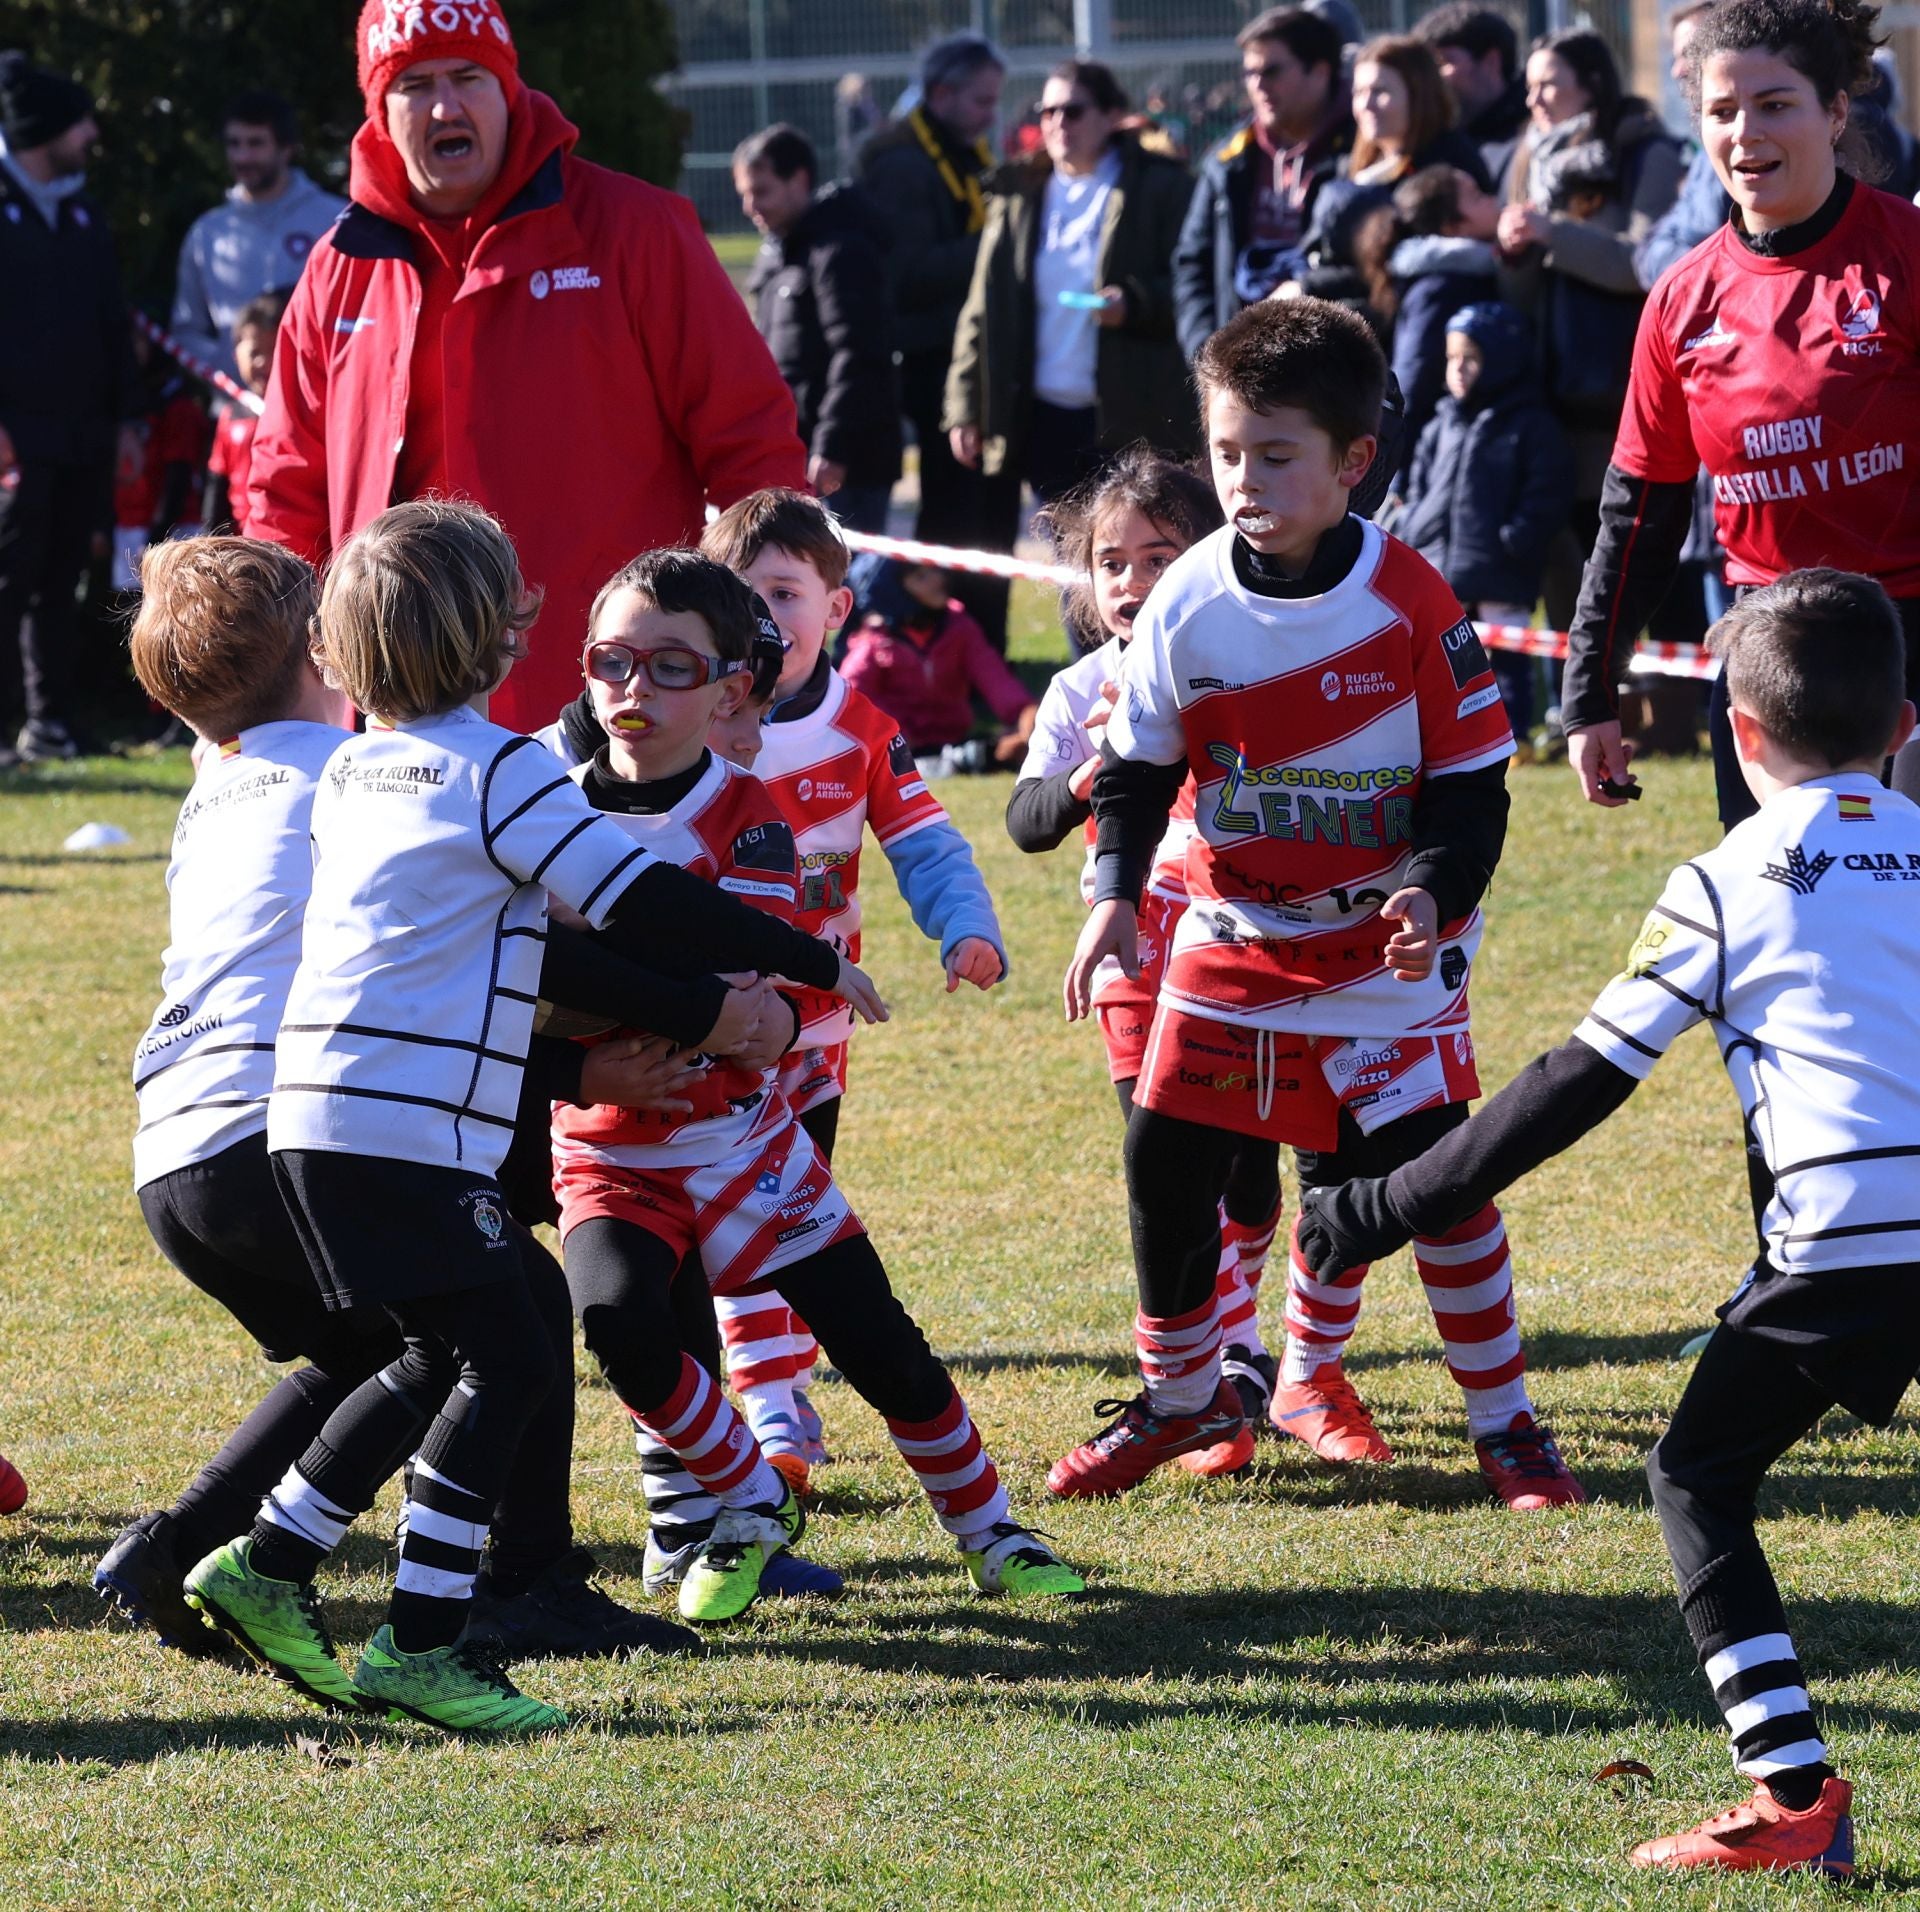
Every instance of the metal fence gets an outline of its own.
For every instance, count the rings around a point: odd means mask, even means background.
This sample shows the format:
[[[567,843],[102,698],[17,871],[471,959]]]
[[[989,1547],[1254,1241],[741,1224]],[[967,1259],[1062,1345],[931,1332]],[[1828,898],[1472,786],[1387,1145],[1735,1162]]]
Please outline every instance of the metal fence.
[[[690,123],[681,185],[713,232],[748,230],[732,189],[729,156],[745,136],[778,120],[797,125],[813,139],[827,168],[850,172],[869,111],[889,112],[914,79],[921,49],[942,34],[963,30],[985,33],[1003,47],[1009,62],[1003,124],[1017,123],[1051,65],[1076,52],[1106,61],[1137,104],[1155,112],[1196,153],[1236,125],[1244,109],[1234,35],[1271,0],[672,0],[682,67],[661,84]],[[1528,8],[1592,24],[1608,37],[1627,71],[1632,0],[1513,0],[1512,15],[1522,27]],[[1369,32],[1403,30],[1435,0],[1357,0],[1357,10]]]

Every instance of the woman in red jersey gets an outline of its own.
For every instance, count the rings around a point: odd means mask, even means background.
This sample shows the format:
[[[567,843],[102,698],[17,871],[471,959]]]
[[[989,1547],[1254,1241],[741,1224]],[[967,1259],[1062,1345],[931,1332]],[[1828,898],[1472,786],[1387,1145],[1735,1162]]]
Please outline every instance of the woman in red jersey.
[[[1599,534],[1584,573],[1562,703],[1574,767],[1590,802],[1617,806],[1632,779],[1618,721],[1617,688],[1632,644],[1674,576],[1697,468],[1707,468],[1731,583],[1752,589],[1801,566],[1828,565],[1876,578],[1895,602],[1906,632],[1910,692],[1920,685],[1920,209],[1857,179],[1848,100],[1871,80],[1876,9],[1857,0],[1729,0],[1708,15],[1691,48],[1700,137],[1733,204],[1728,223],[1677,262],[1655,285],[1641,317],[1626,404],[1607,475]],[[1720,816],[1729,828],[1754,809],[1733,759],[1723,682],[1715,684],[1712,720]],[[1895,759],[1894,788],[1920,796],[1920,745]]]

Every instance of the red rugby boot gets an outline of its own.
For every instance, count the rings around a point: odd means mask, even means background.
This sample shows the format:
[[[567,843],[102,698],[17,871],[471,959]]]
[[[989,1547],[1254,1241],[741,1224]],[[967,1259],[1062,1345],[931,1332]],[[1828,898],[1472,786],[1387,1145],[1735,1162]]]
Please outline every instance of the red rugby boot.
[[[1809,1871],[1840,1879],[1852,1878],[1855,1863],[1850,1783],[1836,1776],[1827,1778],[1818,1799],[1804,1811],[1794,1811],[1775,1800],[1765,1781],[1757,1782],[1750,1799],[1683,1833],[1644,1842],[1632,1851],[1629,1862],[1642,1869],[1718,1869],[1734,1871]]]
[[[1243,1441],[1246,1453],[1237,1466],[1252,1457],[1253,1445],[1233,1384],[1222,1376],[1213,1404],[1201,1414],[1191,1416],[1159,1415],[1150,1408],[1144,1391],[1129,1401],[1107,1400],[1096,1403],[1096,1414],[1117,1416],[1091,1439],[1054,1463],[1047,1480],[1049,1492],[1062,1497],[1115,1495],[1135,1486],[1157,1467],[1182,1456],[1226,1448]]]
[[[1481,1471],[1495,1494],[1514,1510],[1531,1511],[1586,1502],[1586,1492],[1564,1463],[1551,1433],[1524,1411],[1515,1415],[1506,1432],[1478,1438],[1474,1444]]]
[[[11,1515],[21,1510],[28,1500],[28,1487],[18,1469],[4,1456],[0,1456],[0,1515]]]
[[[1380,1434],[1365,1404],[1361,1401],[1338,1361],[1323,1363],[1305,1383],[1280,1382],[1273,1393],[1269,1411],[1270,1422],[1278,1433],[1303,1441],[1321,1460],[1336,1464],[1392,1462],[1394,1452]]]

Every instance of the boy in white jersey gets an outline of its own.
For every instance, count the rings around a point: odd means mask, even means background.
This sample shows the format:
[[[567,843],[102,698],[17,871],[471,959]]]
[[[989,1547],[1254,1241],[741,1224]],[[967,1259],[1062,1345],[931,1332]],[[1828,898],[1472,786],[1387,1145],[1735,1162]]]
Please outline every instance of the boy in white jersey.
[[[788,646],[754,768],[794,830],[801,871],[799,925],[860,955],[862,845],[871,829],[917,924],[938,946],[950,993],[963,982],[990,990],[1007,972],[1005,942],[970,847],[919,773],[895,722],[840,677],[825,654],[826,640],[849,614],[848,550],[818,499],[770,487],[740,500],[708,526],[700,550],[741,576],[763,599]],[[731,1384],[775,1467],[804,1489],[810,1465],[826,1458],[822,1432],[806,1388],[818,1349],[808,1325],[774,1295],[734,1296],[717,1296]],[[851,1022],[840,1004],[811,992],[803,994],[801,1040],[781,1064],[781,1087],[822,1155],[831,1159],[846,1083]]]
[[[849,1383],[879,1410],[982,1591],[1021,1595],[1078,1593],[1083,1582],[1010,1516],[1005,1493],[952,1381],[891,1289],[878,1256],[777,1082],[777,1060],[800,1036],[800,1005],[782,999],[778,1037],[731,1060],[706,1060],[681,1112],[556,1108],[554,1142],[565,1264],[588,1344],[631,1414],[721,1506],[710,1540],[677,1566],[682,1616],[706,1623],[734,1618],[758,1598],[765,1569],[804,1529],[798,1499],[683,1340],[673,1289],[702,1278],[719,1294],[773,1286],[806,1310]],[[800,880],[792,830],[764,786],[714,755],[706,743],[714,718],[746,694],[755,634],[754,594],[726,568],[693,552],[666,550],[637,559],[603,587],[594,605],[583,669],[607,744],[572,774],[590,800],[637,843],[785,922],[797,911]]]
[[[1390,1252],[1419,1231],[1443,1227],[1574,1142],[1618,1108],[1684,1030],[1706,1021],[1740,1097],[1760,1250],[1721,1316],[1646,1467],[1689,1633],[1729,1729],[1737,1771],[1756,1782],[1750,1799],[1688,1832],[1641,1844],[1632,1863],[1657,1869],[1812,1870],[1844,1878],[1853,1872],[1851,1788],[1832,1771],[1754,1522],[1756,1489],[1772,1466],[1835,1405],[1884,1426],[1920,1365],[1920,1219],[1911,1166],[1920,1152],[1920,1004],[1912,980],[1920,940],[1920,808],[1879,785],[1883,765],[1914,733],[1900,620],[1879,584],[1846,572],[1799,571],[1742,599],[1710,635],[1725,664],[1736,750],[1759,812],[1673,874],[1616,976],[1564,1046],[1536,1060],[1465,1125],[1390,1175],[1313,1193],[1298,1238],[1311,1267],[1325,1271]]]
[[[1363,321],[1311,299],[1253,306],[1212,336],[1195,363],[1215,487],[1230,523],[1176,560],[1149,596],[1124,660],[1092,795],[1097,834],[1094,903],[1065,980],[1069,1018],[1087,1014],[1093,976],[1107,959],[1137,970],[1137,900],[1177,790],[1191,771],[1197,794],[1187,873],[1191,902],[1173,935],[1125,1152],[1141,1310],[1135,1328],[1145,1388],[1108,1427],[1054,1465],[1049,1488],[1067,1496],[1123,1492],[1160,1464],[1231,1437],[1243,1411],[1222,1370],[1211,1288],[1221,1233],[1213,1200],[1239,1134],[1293,1144],[1303,1187],[1332,1183],[1405,1159],[1462,1119],[1475,1092],[1466,985],[1482,926],[1478,907],[1505,838],[1504,764],[1513,747],[1493,676],[1470,623],[1436,571],[1349,509],[1376,451],[1386,365]],[[1486,1480],[1509,1505],[1534,1508],[1583,1498],[1526,1395],[1503,1226],[1491,1204],[1464,1227],[1420,1242],[1417,1261]],[[1391,1458],[1340,1367],[1364,1266],[1311,1288],[1297,1262],[1290,1272],[1288,1350],[1272,1418],[1331,1458],[1320,1432],[1342,1425]]]
[[[325,670],[370,717],[368,734],[343,740],[326,765],[311,813],[314,871],[298,964],[278,1033],[267,1136],[275,1174],[329,1308],[385,1309],[402,1333],[403,1351],[340,1404],[262,1505],[251,1532],[208,1554],[186,1577],[187,1598],[271,1670],[326,1706],[406,1715],[454,1730],[526,1734],[565,1723],[560,1710],[523,1696],[465,1629],[493,1511],[527,1425],[560,1366],[530,1294],[527,1270],[496,1174],[514,1127],[540,981],[550,891],[623,949],[663,967],[797,973],[879,1009],[867,980],[832,951],[662,864],[593,812],[537,744],[487,723],[480,708],[511,667],[538,609],[500,526],[478,509],[423,500],[386,511],[333,556],[318,622]],[[405,1455],[414,1454],[393,1599],[351,1682],[335,1658],[312,1584],[315,1571]],[[725,1053],[764,1040],[763,1023],[787,1013],[768,983],[731,988],[714,979],[690,985],[669,1034]]]
[[[100,1593],[167,1644],[198,1652],[219,1643],[182,1594],[183,1570],[239,1528],[354,1386],[401,1353],[399,1330],[382,1310],[328,1310],[272,1174],[265,1135],[276,1039],[297,965],[312,876],[311,813],[324,766],[344,740],[345,699],[325,684],[308,656],[315,589],[310,569],[282,548],[232,537],[168,542],[147,552],[129,654],[148,694],[195,730],[206,750],[176,824],[168,880],[170,929],[161,1000],[135,1052],[135,1181],[143,1214],[160,1250],[191,1281],[227,1309],[275,1361],[306,1357],[251,1413],[169,1509],[140,1514],[115,1540],[93,1573]],[[482,1626],[512,1637],[516,1657],[686,1649],[692,1635],[618,1606],[591,1583],[592,1558],[573,1546],[569,1497],[573,1393],[554,1389],[530,1427],[498,1508],[489,1569],[476,1596]],[[551,1075],[539,1115],[543,1140],[554,1095],[616,1101],[642,1096],[641,1076],[612,1045],[596,1051],[584,1089],[580,1051],[571,1044],[538,1044]],[[561,1270],[523,1234],[532,1294],[557,1354],[570,1353],[574,1326]],[[616,957],[593,950],[592,970],[615,984],[603,999],[630,1016],[678,991]],[[550,941],[540,988],[579,1001]]]

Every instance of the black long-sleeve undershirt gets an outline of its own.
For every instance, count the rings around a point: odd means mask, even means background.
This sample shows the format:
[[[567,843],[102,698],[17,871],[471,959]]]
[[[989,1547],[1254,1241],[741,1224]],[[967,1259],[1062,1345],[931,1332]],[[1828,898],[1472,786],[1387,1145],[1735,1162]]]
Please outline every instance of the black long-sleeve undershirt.
[[[1561,706],[1564,726],[1572,731],[1619,718],[1618,690],[1635,644],[1673,582],[1693,515],[1693,481],[1665,483],[1632,476],[1609,464],[1604,481],[1596,542],[1586,565],[1570,634]]]
[[[664,1035],[683,1047],[697,1047],[711,1032],[727,994],[727,984],[711,973],[688,978],[669,977],[626,958],[589,933],[557,922],[550,924],[541,969],[540,994],[543,1000]]]
[[[1035,855],[1054,849],[1093,815],[1090,798],[1075,797],[1069,786],[1076,771],[1071,770],[1036,778],[1024,778],[1016,782],[1006,810],[1006,826],[1013,841],[1021,851]]]
[[[1409,1237],[1441,1234],[1465,1220],[1511,1184],[1571,1146],[1620,1108],[1640,1082],[1575,1037],[1535,1059],[1467,1121],[1385,1180],[1386,1203]]]

